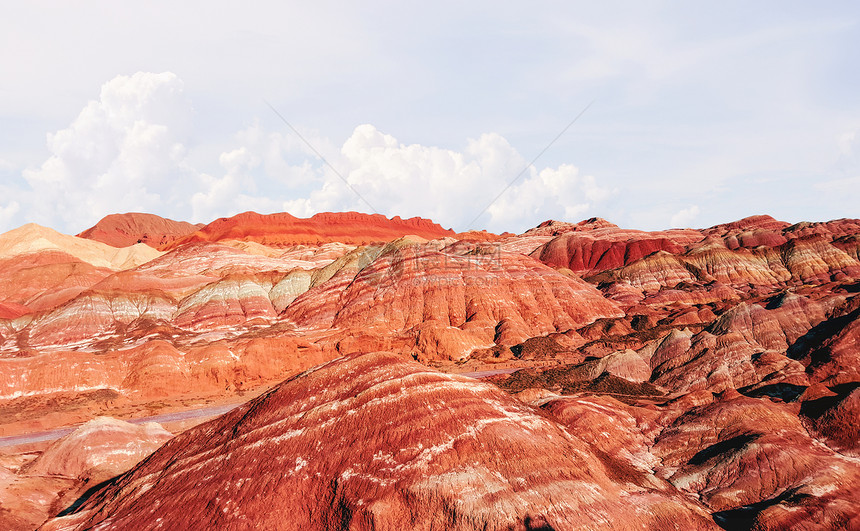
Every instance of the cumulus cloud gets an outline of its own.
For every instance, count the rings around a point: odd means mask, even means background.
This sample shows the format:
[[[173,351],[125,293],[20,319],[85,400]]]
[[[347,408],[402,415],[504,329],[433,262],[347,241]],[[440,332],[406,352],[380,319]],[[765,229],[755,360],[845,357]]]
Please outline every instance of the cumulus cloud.
[[[499,134],[489,133],[468,141],[465,149],[459,151],[415,144],[407,145],[369,124],[358,126],[343,145],[333,165],[339,169],[338,174],[326,169],[320,186],[304,197],[286,203],[287,209],[299,215],[307,215],[317,211],[350,209],[367,210],[367,204],[387,215],[422,216],[459,230],[487,228],[491,230],[520,230],[549,218],[576,219],[583,216],[596,204],[608,198],[614,192],[598,184],[593,176],[582,176],[576,167],[567,165],[539,170],[528,166],[528,162]],[[506,192],[493,203],[488,203],[507,187]]]
[[[323,183],[322,164],[316,160],[316,155],[299,139],[293,135],[268,131],[257,123],[236,133],[234,140],[238,147],[222,153],[219,158],[220,167],[224,172],[220,178],[200,173],[198,188],[191,197],[192,220],[206,222],[215,218],[252,210],[259,212],[273,212],[288,211],[296,215],[310,215],[319,211],[300,206],[298,196],[306,196],[314,187]],[[336,160],[339,152],[328,140],[310,132],[304,132],[303,136],[310,139],[314,146]]]
[[[354,210],[406,217],[421,216],[456,229],[523,230],[549,218],[572,220],[582,218],[614,192],[569,163],[553,168],[535,168],[502,136],[491,132],[467,141],[461,150],[404,143],[368,124],[361,125],[340,145],[313,131],[301,130],[311,147],[290,131],[268,131],[257,122],[235,134],[232,147],[220,154],[216,171],[200,171],[189,162],[192,107],[181,80],[173,73],[141,73],[117,77],[102,86],[98,100],[90,101],[68,127],[48,136],[49,158],[39,167],[25,170],[23,176],[30,189],[20,193],[28,219],[72,232],[82,230],[110,212],[147,211],[179,219],[204,222],[248,210],[267,212],[287,211],[301,217],[324,211]],[[14,216],[22,206],[14,202],[0,211],[0,220]],[[503,190],[507,191],[494,202],[488,203]]]
[[[185,142],[191,121],[191,106],[183,92],[183,82],[170,72],[158,74],[140,72],[130,76],[119,76],[103,85],[98,100],[89,102],[69,127],[48,135],[48,145],[51,155],[39,168],[24,170],[24,177],[32,192],[32,216],[42,222],[70,226],[81,226],[95,221],[108,213],[139,210],[143,211],[164,212],[165,204],[178,199],[194,173],[185,164],[186,149]]]
[[[680,210],[672,216],[670,222],[672,227],[680,228],[681,227],[689,227],[693,220],[697,218],[700,212],[698,205],[691,205],[690,207]]]
[[[201,174],[200,179],[202,186],[191,198],[192,219],[207,222],[219,217],[233,215],[240,212],[252,210],[260,212],[271,212],[280,210],[284,203],[261,195],[252,173],[262,164],[260,158],[244,147],[220,154],[219,162],[226,172],[222,178],[216,178],[206,174]]]

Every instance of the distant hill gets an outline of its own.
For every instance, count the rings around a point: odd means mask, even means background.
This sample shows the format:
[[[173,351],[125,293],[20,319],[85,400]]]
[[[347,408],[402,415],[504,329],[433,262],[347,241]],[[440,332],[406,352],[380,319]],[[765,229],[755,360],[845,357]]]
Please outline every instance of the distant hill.
[[[193,224],[182,221],[175,221],[152,214],[142,213],[109,214],[92,227],[78,234],[79,237],[101,242],[116,247],[125,247],[139,243],[144,243],[152,247],[157,248],[164,246],[203,227],[203,224]]]

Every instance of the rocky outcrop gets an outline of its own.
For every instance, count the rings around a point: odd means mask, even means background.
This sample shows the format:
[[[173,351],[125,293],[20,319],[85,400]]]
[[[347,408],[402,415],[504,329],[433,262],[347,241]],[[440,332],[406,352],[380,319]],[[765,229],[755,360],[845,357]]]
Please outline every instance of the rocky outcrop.
[[[61,305],[75,298],[83,292],[114,273],[112,269],[97,267],[59,250],[46,250],[17,256],[0,261],[0,299],[7,310],[6,315],[0,318],[11,319],[24,315],[51,309]]]
[[[860,467],[857,462],[811,439],[790,406],[741,396],[729,391],[712,404],[696,408],[679,418],[658,437],[652,452],[662,460],[658,473],[683,490],[699,493],[703,502],[714,511],[715,521],[726,529],[750,528],[761,529],[807,528],[812,529],[851,529],[860,526],[860,509],[853,501],[860,492]]]
[[[796,344],[811,330],[825,320],[831,306],[835,305],[841,298],[818,301],[787,293],[764,304],[742,303],[725,312],[707,328],[695,334],[689,330],[675,330],[655,344],[650,357],[653,382],[681,393],[703,388],[718,392],[728,389],[742,389],[751,391],[756,388],[769,386],[774,390],[791,384],[799,389],[809,385],[806,366],[787,356],[789,347]]]
[[[62,234],[51,229],[31,223],[0,235],[0,259],[3,259],[45,251],[60,251],[90,265],[114,270],[129,269],[147,262],[163,254],[146,245],[140,244],[120,249],[98,242]]]
[[[126,471],[174,436],[156,423],[146,423],[137,425],[108,417],[99,417],[86,423],[68,435],[53,443],[33,461],[23,468],[21,472],[30,475],[52,475],[84,479],[95,485]]]
[[[754,216],[740,221],[696,231],[690,229],[655,232],[632,231],[600,223],[566,224],[548,223],[523,235],[532,238],[554,236],[529,253],[534,257],[555,268],[569,269],[597,282],[624,282],[649,293],[672,287],[682,282],[718,283],[748,292],[758,289],[771,290],[786,286],[849,280],[860,278],[860,262],[857,258],[857,246],[852,239],[852,232],[860,223],[856,220],[841,220],[826,223],[790,225],[767,216]]]
[[[670,254],[679,254],[685,249],[668,238],[648,235],[622,235],[615,232],[610,239],[597,234],[574,232],[568,232],[557,237],[535,250],[531,255],[544,263],[553,267],[564,267],[581,274],[588,275],[611,269],[622,267],[658,251],[664,251]]]
[[[170,336],[151,338],[136,346],[112,349],[100,354],[84,351],[65,350],[27,357],[10,357],[0,360],[0,401],[63,393],[81,393],[99,390],[109,390],[135,400],[175,399],[192,395],[205,397],[231,391],[247,389],[277,380],[338,356],[333,346],[314,344],[293,334],[268,332],[225,338],[212,337],[211,341],[194,344],[175,344]],[[7,430],[0,426],[0,433],[16,433],[14,426]]]

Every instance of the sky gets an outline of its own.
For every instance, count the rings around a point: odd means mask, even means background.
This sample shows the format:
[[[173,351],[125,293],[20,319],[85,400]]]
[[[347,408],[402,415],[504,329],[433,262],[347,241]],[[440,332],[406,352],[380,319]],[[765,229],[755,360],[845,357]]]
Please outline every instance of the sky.
[[[5,5],[0,34],[0,232],[32,221],[74,235],[110,213],[144,211],[179,220],[204,222],[250,210],[265,213],[286,211],[303,218],[322,211],[356,211],[429,218],[455,230],[523,231],[548,219],[578,221],[595,215],[629,228],[705,227],[759,213],[791,222],[860,217],[860,5],[855,2],[544,1],[532,2],[322,2],[21,2]]]

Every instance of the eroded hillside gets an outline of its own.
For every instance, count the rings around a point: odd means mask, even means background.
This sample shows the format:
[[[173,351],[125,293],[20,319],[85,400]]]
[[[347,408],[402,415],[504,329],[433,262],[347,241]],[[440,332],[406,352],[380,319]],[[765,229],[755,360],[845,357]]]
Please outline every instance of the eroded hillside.
[[[155,527],[158,518],[182,528],[248,528],[292,518],[298,528],[398,529],[404,520],[416,529],[668,529],[785,529],[842,529],[860,525],[860,451],[857,428],[860,423],[860,220],[790,224],[762,215],[705,229],[650,232],[623,229],[599,218],[576,223],[549,221],[521,235],[457,234],[430,222],[350,213],[318,215],[308,220],[248,213],[199,227],[143,215],[112,216],[76,238],[31,225],[0,236],[0,435],[17,435],[80,423],[102,414],[128,419],[238,400],[288,380],[223,417],[184,432],[130,472],[83,499],[48,529]],[[21,487],[2,496],[0,506],[13,515],[16,502],[60,487],[31,480],[44,447],[8,460],[3,471]],[[32,520],[58,513],[69,498],[45,494],[46,501],[28,505]],[[487,383],[445,372],[487,376]],[[79,490],[81,471],[69,481]]]

